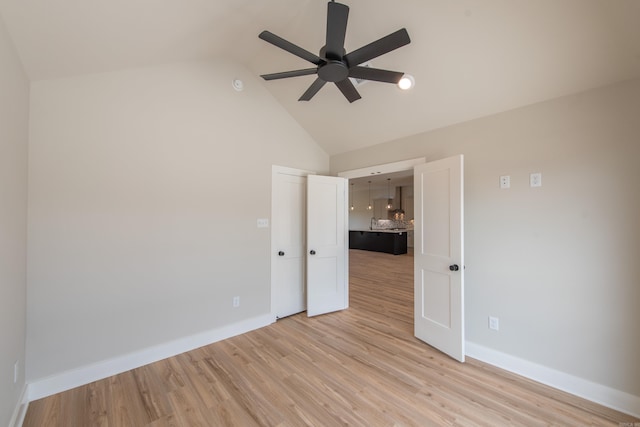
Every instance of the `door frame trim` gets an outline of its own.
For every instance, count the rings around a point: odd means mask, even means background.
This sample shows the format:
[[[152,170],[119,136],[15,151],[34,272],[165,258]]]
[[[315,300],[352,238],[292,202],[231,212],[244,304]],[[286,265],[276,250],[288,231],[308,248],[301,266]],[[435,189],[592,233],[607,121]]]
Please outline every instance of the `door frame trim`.
[[[424,157],[383,164],[357,169],[344,171],[337,174],[337,176],[349,179],[365,177],[372,175],[384,174],[412,170],[417,165],[426,163],[426,158]]]

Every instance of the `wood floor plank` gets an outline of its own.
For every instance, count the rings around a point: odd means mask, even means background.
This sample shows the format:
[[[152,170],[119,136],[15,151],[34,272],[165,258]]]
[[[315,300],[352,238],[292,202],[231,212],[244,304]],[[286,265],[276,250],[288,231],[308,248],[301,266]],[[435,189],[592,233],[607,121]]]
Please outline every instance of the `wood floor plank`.
[[[109,407],[108,398],[105,387],[101,387],[95,383],[92,383],[87,386],[86,395],[86,401],[83,418],[88,420],[92,426],[107,427],[109,426],[108,407]]]
[[[411,254],[396,256],[353,249],[350,253],[350,309],[308,319],[304,313],[283,319],[270,326],[31,403],[23,426],[181,427],[206,426],[381,426],[579,426],[586,425],[615,426],[640,420],[471,359],[462,365],[413,337],[413,260]]]

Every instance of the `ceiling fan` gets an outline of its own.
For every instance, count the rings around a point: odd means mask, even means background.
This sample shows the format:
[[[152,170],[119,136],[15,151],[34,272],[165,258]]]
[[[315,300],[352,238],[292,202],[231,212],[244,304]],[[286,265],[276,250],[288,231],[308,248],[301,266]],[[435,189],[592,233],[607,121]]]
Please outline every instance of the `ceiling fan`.
[[[344,44],[349,10],[349,6],[331,1],[328,5],[327,20],[326,45],[320,49],[318,56],[268,31],[264,31],[259,34],[259,38],[312,63],[316,67],[304,69],[261,75],[266,80],[271,80],[317,74],[317,78],[298,100],[309,101],[328,82],[334,82],[350,103],[362,98],[348,77],[397,84],[405,73],[361,66],[363,63],[410,43],[408,32],[403,28],[347,54],[344,48]]]

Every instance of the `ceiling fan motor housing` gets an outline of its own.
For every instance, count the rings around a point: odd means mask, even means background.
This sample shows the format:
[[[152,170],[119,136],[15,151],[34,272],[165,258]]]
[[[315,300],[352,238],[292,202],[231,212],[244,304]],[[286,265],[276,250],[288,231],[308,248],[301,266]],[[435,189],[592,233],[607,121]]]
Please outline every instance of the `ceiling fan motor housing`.
[[[346,79],[349,75],[349,69],[343,61],[337,60],[327,60],[327,63],[318,67],[318,77],[327,82],[338,82]]]

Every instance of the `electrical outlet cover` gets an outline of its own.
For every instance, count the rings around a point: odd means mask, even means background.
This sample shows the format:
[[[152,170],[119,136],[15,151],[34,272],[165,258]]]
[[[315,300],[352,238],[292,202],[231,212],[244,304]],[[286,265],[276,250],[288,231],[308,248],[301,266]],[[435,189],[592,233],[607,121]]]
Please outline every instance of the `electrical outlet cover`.
[[[500,188],[502,189],[506,189],[510,188],[510,176],[501,176],[500,179]]]
[[[491,330],[495,330],[498,331],[499,329],[499,319],[495,317],[490,316],[489,319],[489,327]]]

